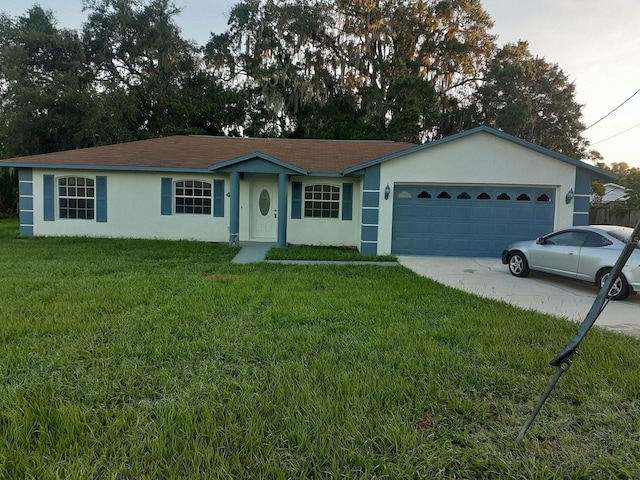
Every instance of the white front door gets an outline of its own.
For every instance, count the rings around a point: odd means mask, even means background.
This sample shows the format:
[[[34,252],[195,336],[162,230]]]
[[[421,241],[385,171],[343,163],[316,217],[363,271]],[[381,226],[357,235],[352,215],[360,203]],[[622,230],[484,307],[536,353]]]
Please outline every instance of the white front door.
[[[269,181],[257,181],[252,183],[251,194],[251,239],[266,241],[276,241],[277,237],[277,183]]]

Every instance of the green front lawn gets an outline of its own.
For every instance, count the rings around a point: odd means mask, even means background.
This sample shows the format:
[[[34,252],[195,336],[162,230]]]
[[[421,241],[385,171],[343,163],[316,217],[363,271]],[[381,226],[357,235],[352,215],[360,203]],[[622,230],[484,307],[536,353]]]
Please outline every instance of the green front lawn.
[[[267,260],[294,260],[333,261],[356,261],[397,262],[396,256],[386,255],[375,256],[367,255],[362,255],[357,249],[353,248],[329,246],[294,246],[296,245],[285,248],[273,248],[268,251],[266,257]]]
[[[383,268],[372,265],[306,266],[268,264],[235,265],[230,262],[237,251],[208,243],[70,238],[20,238],[15,220],[0,220],[0,379],[0,479],[33,479],[398,478],[640,478],[640,340],[600,330],[592,331],[522,444],[515,445],[515,437],[554,371],[547,363],[575,333],[578,325],[451,290],[400,267]]]

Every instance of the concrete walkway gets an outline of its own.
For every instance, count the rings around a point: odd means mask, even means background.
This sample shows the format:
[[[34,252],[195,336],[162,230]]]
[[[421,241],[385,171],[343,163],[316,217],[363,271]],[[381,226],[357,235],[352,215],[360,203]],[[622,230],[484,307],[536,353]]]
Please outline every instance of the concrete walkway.
[[[242,243],[240,252],[233,258],[232,263],[239,264],[246,264],[264,261],[267,253],[271,248],[277,247],[277,243],[248,242]]]

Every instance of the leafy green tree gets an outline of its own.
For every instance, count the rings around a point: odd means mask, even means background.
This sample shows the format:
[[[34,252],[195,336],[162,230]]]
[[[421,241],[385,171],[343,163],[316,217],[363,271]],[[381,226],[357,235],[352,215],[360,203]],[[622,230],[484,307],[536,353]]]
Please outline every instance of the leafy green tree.
[[[4,17],[0,23],[0,81],[2,85],[0,109],[0,143],[3,157],[7,157],[43,153],[92,145],[92,133],[88,128],[93,105],[91,93],[91,77],[86,70],[83,46],[75,32],[56,28],[52,13],[34,5],[25,15],[14,20]]]
[[[228,94],[220,81],[209,72],[202,69],[200,49],[194,44],[183,39],[174,18],[181,10],[168,0],[139,1],[135,0],[85,0],[85,8],[89,13],[83,32],[83,40],[88,57],[103,103],[104,117],[112,119],[115,137],[126,141],[127,131],[131,139],[190,133],[208,133],[219,134],[234,129],[243,116],[242,100],[232,92]]]
[[[600,158],[598,153],[589,151],[589,143],[581,134],[585,127],[582,121],[581,105],[575,100],[575,84],[571,82],[558,65],[547,62],[544,58],[535,57],[529,52],[528,43],[521,41],[516,44],[509,44],[503,47],[489,63],[483,83],[477,93],[478,122],[490,125],[508,133],[575,158]]]
[[[16,169],[4,167],[6,168],[0,168],[0,216],[6,215],[11,216],[16,215],[18,210],[17,201],[18,203],[18,175]]]
[[[226,75],[249,97],[260,98],[251,104],[257,109],[265,107],[269,110],[247,118],[261,119],[261,125],[246,126],[258,134],[330,135],[352,138],[370,137],[417,141],[439,136],[439,123],[449,104],[441,99],[462,97],[479,74],[486,59],[495,49],[494,38],[486,32],[493,24],[478,0],[451,0],[447,1],[361,0],[245,0],[232,9],[229,22],[230,28],[225,34],[212,36],[206,48],[206,58],[209,66]],[[339,131],[329,125],[345,123],[334,115],[337,105],[345,107],[350,127]]]
[[[627,168],[627,169],[619,173],[619,183],[628,190],[628,198],[625,203],[629,210],[640,209],[640,168]]]

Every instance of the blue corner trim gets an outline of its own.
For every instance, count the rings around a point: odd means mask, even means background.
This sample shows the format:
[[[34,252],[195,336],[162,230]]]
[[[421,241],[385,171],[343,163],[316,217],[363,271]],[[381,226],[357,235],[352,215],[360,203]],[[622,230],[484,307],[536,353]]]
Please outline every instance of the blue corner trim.
[[[18,174],[19,182],[31,182],[33,181],[33,177],[32,168],[21,168],[18,170]]]
[[[34,234],[34,229],[33,225],[23,225],[21,224],[19,228],[19,234],[22,236],[33,236]]]
[[[361,231],[361,240],[364,242],[377,242],[378,238],[378,225],[363,225]]]
[[[34,207],[33,196],[31,195],[22,195],[22,191],[21,194],[19,198],[19,208],[21,211],[24,210],[33,211]]]
[[[362,224],[369,225],[379,225],[379,209],[369,209],[365,208],[362,212]]]
[[[365,174],[363,186],[363,190],[380,190],[380,182],[381,168],[380,164],[376,164],[366,169]]]
[[[360,253],[364,255],[377,255],[377,243],[375,242],[362,242],[361,244]]]
[[[380,203],[379,198],[380,195],[379,192],[363,192],[363,208],[378,208]]]
[[[21,210],[19,214],[19,222],[20,226],[33,226],[34,224],[34,216],[33,211],[27,211]]]

